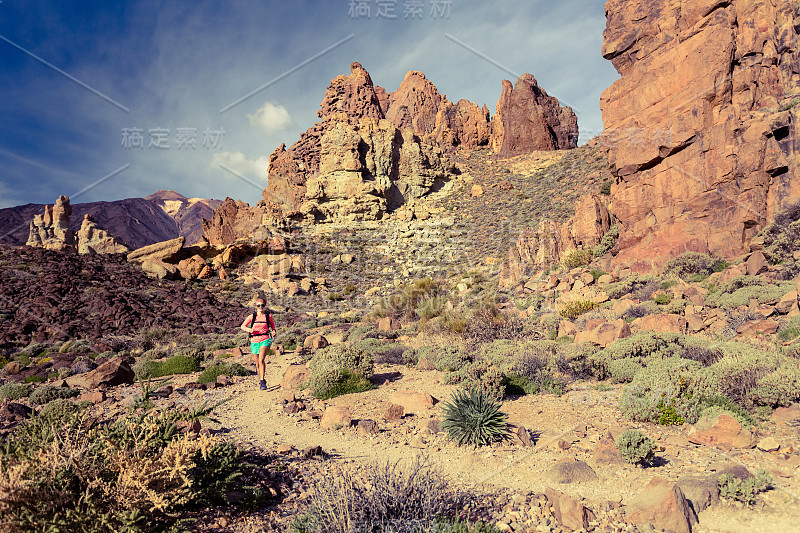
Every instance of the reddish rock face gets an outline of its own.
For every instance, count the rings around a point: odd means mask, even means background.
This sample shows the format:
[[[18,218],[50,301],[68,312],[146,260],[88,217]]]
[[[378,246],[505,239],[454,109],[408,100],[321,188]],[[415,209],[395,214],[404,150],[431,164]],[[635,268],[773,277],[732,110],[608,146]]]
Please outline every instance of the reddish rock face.
[[[656,269],[665,260],[687,251],[709,252],[728,258],[745,252],[750,239],[786,204],[800,197],[795,154],[798,144],[797,107],[791,107],[800,71],[800,49],[797,45],[799,19],[792,2],[690,0],[682,2],[608,0],[606,4],[607,24],[602,52],[622,76],[600,97],[605,130],[602,138],[617,182],[612,188],[612,211],[621,223],[619,263],[644,262]]]
[[[211,220],[206,220],[202,222],[204,234],[209,243],[213,245],[234,243],[237,239],[251,236],[261,221],[261,214],[263,210],[257,207],[250,207],[247,203],[228,198],[214,211]]]
[[[492,144],[494,151],[502,157],[511,157],[538,150],[547,150],[568,149],[577,147],[578,135],[577,117],[570,107],[562,107],[556,98],[550,96],[538,86],[536,79],[531,74],[523,74],[512,88],[511,82],[504,80],[502,84],[502,93],[497,105],[496,114],[492,120]]]

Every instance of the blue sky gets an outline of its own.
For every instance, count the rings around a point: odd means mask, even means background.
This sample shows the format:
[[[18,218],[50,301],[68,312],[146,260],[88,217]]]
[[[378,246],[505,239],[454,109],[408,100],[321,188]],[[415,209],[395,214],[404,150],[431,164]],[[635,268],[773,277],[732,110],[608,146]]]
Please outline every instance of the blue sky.
[[[603,2],[586,0],[540,1],[418,0],[236,1],[221,2],[144,0],[131,2],[4,0],[0,1],[0,208],[27,203],[53,203],[59,194],[70,195],[74,203],[145,196],[159,189],[174,189],[189,197],[222,198],[229,196],[255,204],[266,181],[266,158],[282,141],[289,145],[317,120],[316,112],[331,78],[348,73],[351,61],[359,61],[370,73],[374,82],[393,92],[408,70],[421,70],[452,102],[465,97],[494,111],[503,79],[515,80],[515,75],[530,71],[546,91],[577,109],[582,143],[602,130],[599,95],[618,75],[600,53],[605,22]],[[268,84],[247,99],[241,98]]]

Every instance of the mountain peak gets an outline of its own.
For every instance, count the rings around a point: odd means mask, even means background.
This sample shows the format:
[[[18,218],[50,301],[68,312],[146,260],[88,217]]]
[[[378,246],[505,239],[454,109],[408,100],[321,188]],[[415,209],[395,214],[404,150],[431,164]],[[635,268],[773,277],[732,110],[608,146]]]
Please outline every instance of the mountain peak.
[[[163,190],[163,189],[145,197],[146,200],[157,201],[177,200],[181,200],[185,201],[189,199],[188,198],[173,190]]]

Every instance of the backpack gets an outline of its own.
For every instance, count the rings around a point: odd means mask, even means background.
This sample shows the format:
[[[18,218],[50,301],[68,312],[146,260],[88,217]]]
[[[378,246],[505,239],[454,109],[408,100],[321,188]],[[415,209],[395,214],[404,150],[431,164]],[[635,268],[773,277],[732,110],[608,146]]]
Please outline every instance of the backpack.
[[[256,323],[256,321],[257,311],[253,311],[253,312],[250,325],[252,328]],[[266,311],[266,323],[269,325],[271,317],[271,313],[268,311]],[[250,339],[254,336],[262,336],[266,334],[262,333],[255,334],[251,332],[248,334]]]

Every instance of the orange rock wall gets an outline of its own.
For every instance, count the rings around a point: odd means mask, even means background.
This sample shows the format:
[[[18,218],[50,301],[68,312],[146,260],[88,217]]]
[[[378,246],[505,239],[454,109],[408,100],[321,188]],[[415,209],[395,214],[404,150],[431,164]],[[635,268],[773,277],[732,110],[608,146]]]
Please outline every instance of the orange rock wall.
[[[786,203],[800,199],[800,183],[795,155],[798,145],[798,107],[789,108],[800,93],[800,57],[797,50],[800,19],[794,2],[762,0],[607,0],[606,9],[607,24],[602,52],[622,76],[600,97],[604,123],[603,143],[609,150],[609,161],[616,178],[610,208],[621,224],[618,262],[635,265],[638,270],[649,270],[688,249],[730,258],[747,251],[749,241]]]

